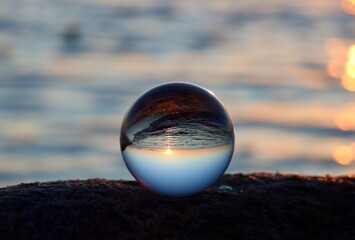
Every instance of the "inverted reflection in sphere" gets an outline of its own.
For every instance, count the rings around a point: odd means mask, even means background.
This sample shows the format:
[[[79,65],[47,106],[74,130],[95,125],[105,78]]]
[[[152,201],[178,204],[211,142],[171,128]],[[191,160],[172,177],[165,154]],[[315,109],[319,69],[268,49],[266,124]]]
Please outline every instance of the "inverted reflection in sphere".
[[[120,141],[122,154],[125,162],[132,175],[145,187],[151,190],[165,195],[176,196],[185,196],[197,193],[209,187],[222,176],[229,164],[234,150],[234,134],[232,122],[222,104],[211,92],[196,85],[185,83],[168,83],[156,87],[146,92],[134,103],[125,116],[122,124]]]

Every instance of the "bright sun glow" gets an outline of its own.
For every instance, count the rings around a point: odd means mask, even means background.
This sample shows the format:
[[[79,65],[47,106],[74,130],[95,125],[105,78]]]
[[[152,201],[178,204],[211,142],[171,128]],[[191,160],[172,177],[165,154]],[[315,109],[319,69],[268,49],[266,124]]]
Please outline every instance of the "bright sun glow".
[[[351,78],[355,78],[355,45],[353,45],[349,50],[348,57],[349,55],[349,57],[346,67],[346,71],[349,77],[350,76]]]
[[[341,80],[343,87],[349,91],[355,91],[355,45],[352,45],[348,53],[348,59],[346,63],[345,70],[345,72]],[[336,63],[331,63],[333,64],[328,65],[328,73],[332,76],[337,76],[339,72],[337,70],[337,66],[333,65]]]
[[[165,152],[166,154],[171,155],[173,154],[173,151],[172,150],[168,148]]]

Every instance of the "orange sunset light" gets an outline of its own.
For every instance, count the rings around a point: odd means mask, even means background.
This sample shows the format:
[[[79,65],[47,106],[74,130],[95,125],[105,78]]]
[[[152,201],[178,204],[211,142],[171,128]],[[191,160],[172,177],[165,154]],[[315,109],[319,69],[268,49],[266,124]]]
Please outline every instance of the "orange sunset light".
[[[355,130],[355,106],[349,106],[336,115],[335,120],[335,124],[339,129],[344,131]]]
[[[355,0],[342,0],[341,2],[341,6],[344,11],[349,14],[354,15],[355,15]]]
[[[174,154],[173,153],[173,152],[169,147],[165,152],[165,154],[170,155]]]
[[[355,45],[352,45],[350,49],[349,50],[348,55],[349,59],[346,65],[346,71],[349,77],[350,76],[351,78],[355,78]]]
[[[336,148],[333,151],[332,155],[334,160],[338,163],[342,165],[347,165],[351,163],[353,159],[354,155],[353,149],[351,147],[347,146],[340,146]]]
[[[338,59],[334,59],[330,60],[327,66],[327,69],[328,73],[331,77],[336,78],[338,79],[342,77],[344,73],[344,62]]]
[[[353,78],[349,76],[346,74],[345,74],[342,79],[342,83],[343,87],[349,91],[351,91],[355,92],[355,78]]]
[[[343,59],[345,56],[347,52],[347,49],[344,42],[341,40],[337,38],[329,38],[325,43],[325,51],[328,56],[333,59]]]
[[[345,73],[342,78],[342,84],[344,88],[350,91],[355,91],[355,45],[352,45],[349,50],[348,53],[348,60],[345,67]]]

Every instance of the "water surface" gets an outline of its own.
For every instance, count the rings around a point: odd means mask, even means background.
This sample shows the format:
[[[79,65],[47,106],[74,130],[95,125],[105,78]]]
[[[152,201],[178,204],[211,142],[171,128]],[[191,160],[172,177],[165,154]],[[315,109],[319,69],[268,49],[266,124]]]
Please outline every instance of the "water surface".
[[[236,132],[236,152],[227,172],[276,171],[309,174],[350,174],[355,172],[355,138],[353,65],[349,64],[354,57],[351,48],[355,43],[354,7],[349,0],[284,1],[280,0],[264,1],[207,0],[193,2],[186,0],[133,1],[47,1],[1,0],[0,12],[0,185],[13,184],[25,181],[98,177],[132,179],[121,158],[118,140],[121,122],[126,111],[138,96],[155,85],[171,81],[185,81],[195,83],[210,89],[221,99],[231,116]],[[170,131],[178,130],[176,125]]]

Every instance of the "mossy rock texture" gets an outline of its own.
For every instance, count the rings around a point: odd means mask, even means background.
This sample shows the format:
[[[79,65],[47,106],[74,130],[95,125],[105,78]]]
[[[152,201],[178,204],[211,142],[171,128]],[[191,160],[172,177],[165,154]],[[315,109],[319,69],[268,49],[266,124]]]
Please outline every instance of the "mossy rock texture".
[[[317,177],[282,174],[253,173],[226,175],[210,189],[191,197],[175,198],[162,196],[146,190],[134,181],[117,181],[101,179],[77,180],[21,184],[0,189],[0,239],[152,239],[355,239],[355,176],[333,177]]]

